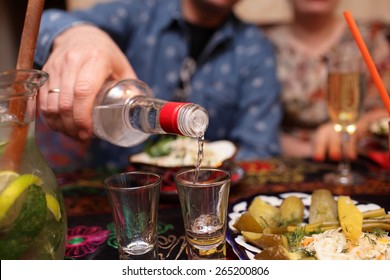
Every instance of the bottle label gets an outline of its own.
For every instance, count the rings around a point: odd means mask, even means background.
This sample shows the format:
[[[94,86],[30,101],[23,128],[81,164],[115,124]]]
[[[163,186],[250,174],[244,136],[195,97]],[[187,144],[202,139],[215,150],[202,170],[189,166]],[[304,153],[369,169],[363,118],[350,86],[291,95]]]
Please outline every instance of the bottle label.
[[[167,133],[177,134],[178,135],[183,135],[181,131],[179,130],[178,121],[180,109],[188,103],[182,102],[167,102],[162,108],[160,112],[160,116],[159,119],[161,128]]]

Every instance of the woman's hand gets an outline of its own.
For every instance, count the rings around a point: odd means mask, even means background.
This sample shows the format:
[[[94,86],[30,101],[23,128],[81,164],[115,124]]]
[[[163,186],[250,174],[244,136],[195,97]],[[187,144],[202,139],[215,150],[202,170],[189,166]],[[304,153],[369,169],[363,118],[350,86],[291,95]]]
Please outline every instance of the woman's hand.
[[[86,25],[79,25],[66,30],[55,39],[52,52],[42,70],[49,74],[49,79],[40,90],[39,97],[39,106],[48,125],[53,129],[61,132],[77,140],[85,141],[92,136],[92,110],[95,98],[104,82],[109,79],[115,79],[136,78],[136,74],[129,63],[126,57],[112,39],[104,32],[94,26]]]
[[[316,131],[314,135],[312,140],[313,150],[313,155],[314,159],[319,160],[324,160],[328,156],[332,160],[340,160],[341,156],[341,147],[340,145],[341,137],[340,133],[339,133],[334,130],[334,124],[330,122],[320,126]],[[356,124],[356,131],[350,137],[350,141],[347,147],[347,157],[351,159],[356,159],[358,155],[358,143],[362,138],[367,136],[368,127],[370,123],[374,121],[387,116],[386,110],[382,109],[377,109],[365,113],[361,116]]]
[[[321,161],[327,158],[327,157],[334,161],[340,160],[341,156],[341,148],[340,144],[341,138],[341,134],[335,131],[333,123],[329,122],[318,127],[312,139],[313,151],[313,158]],[[356,135],[350,135],[350,143],[347,148],[347,157],[352,159],[356,158],[357,154],[356,149]]]

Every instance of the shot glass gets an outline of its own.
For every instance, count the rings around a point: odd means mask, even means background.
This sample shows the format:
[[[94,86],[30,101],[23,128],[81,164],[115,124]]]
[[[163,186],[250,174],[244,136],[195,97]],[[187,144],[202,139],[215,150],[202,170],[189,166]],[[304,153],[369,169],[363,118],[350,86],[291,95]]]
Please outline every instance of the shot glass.
[[[114,175],[108,178],[103,182],[112,208],[113,219],[116,227],[116,235],[119,253],[119,258],[123,260],[140,260],[157,259],[158,253],[158,244],[157,246],[158,234],[157,228],[159,197],[162,178],[160,175],[149,172],[133,171]]]
[[[189,259],[207,260],[226,259],[226,237],[227,211],[231,177],[229,172],[217,169],[200,169],[198,173],[196,169],[192,169],[180,172],[175,177],[175,181],[181,206],[187,243],[187,254]]]

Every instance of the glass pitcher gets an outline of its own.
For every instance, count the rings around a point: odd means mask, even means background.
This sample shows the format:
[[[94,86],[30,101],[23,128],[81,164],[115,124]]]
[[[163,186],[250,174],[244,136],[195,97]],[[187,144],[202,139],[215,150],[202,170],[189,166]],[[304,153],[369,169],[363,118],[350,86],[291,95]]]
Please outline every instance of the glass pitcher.
[[[54,174],[36,145],[35,136],[36,96],[39,88],[46,82],[48,75],[44,72],[37,70],[8,70],[0,73],[0,259],[63,259],[64,255],[67,226],[63,198]]]

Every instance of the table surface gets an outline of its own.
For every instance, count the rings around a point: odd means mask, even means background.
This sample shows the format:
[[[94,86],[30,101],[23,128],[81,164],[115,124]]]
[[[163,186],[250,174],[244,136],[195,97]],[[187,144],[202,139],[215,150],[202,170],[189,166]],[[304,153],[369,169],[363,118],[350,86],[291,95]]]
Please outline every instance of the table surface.
[[[390,170],[381,167],[366,158],[361,158],[357,161],[352,163],[352,169],[364,176],[365,180],[362,184],[351,187],[346,187],[326,185],[322,179],[324,174],[337,169],[336,163],[324,162],[316,162],[309,160],[271,158],[266,160],[256,160],[244,162],[230,163],[228,167],[232,171],[233,183],[230,190],[229,203],[229,208],[240,200],[245,200],[257,195],[275,195],[288,192],[301,192],[311,194],[315,189],[327,188],[335,195],[348,195],[361,203],[376,203],[390,212]],[[103,180],[110,175],[127,170],[132,170],[137,167],[131,166],[125,170],[78,170],[71,172],[57,173],[58,181],[63,191],[68,221],[68,233],[65,259],[118,259],[118,255],[115,231],[110,208],[103,186]],[[170,188],[163,188],[160,199],[158,230],[159,234],[159,259],[187,259],[185,248],[186,244],[180,207],[177,194]],[[228,244],[227,249],[227,259],[234,259],[238,258]]]

